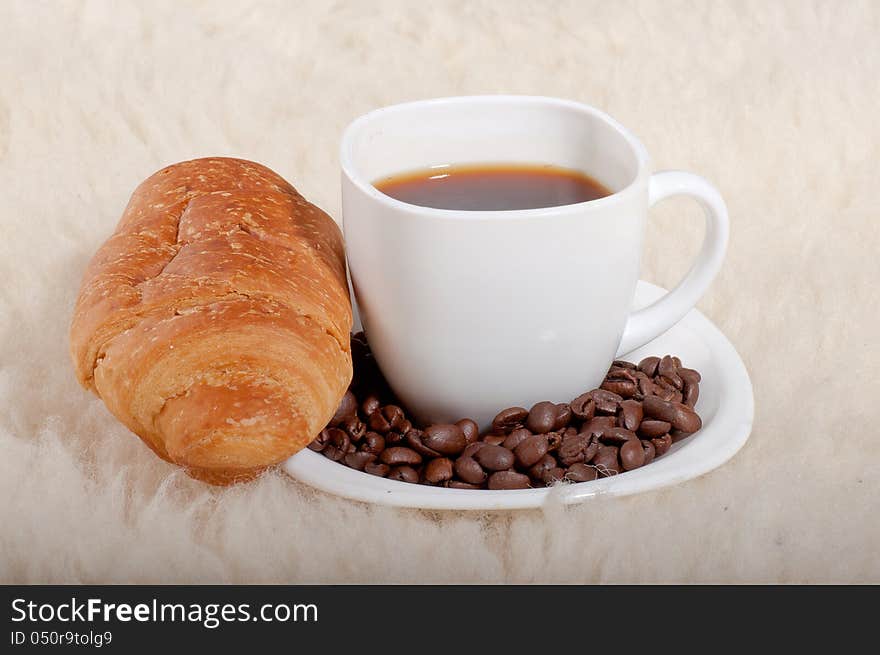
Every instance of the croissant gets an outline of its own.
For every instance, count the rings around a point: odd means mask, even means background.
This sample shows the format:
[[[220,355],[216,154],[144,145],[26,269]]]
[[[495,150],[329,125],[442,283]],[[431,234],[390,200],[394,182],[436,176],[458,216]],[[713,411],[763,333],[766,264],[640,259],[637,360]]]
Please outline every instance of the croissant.
[[[306,446],[331,418],[352,377],[349,341],[352,319],[341,232],[333,220],[307,201],[280,176],[260,164],[232,158],[206,158],[179,163],[158,171],[136,188],[113,235],[101,246],[86,269],[70,328],[71,355],[79,383],[102,398],[110,412],[163,458],[184,467],[194,477],[215,484],[226,484],[251,478]]]

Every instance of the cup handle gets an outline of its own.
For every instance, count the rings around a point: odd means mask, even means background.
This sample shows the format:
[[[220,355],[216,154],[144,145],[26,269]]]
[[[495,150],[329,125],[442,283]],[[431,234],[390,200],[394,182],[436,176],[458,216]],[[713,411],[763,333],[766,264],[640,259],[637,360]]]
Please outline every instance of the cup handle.
[[[728,242],[729,226],[727,208],[718,190],[701,176],[682,171],[662,171],[652,175],[649,182],[649,207],[670,196],[682,195],[690,196],[699,202],[705,210],[706,232],[701,249],[694,264],[679,284],[672,290],[650,305],[634,312],[628,318],[616,357],[623,355],[647,343],[667,330],[683,318],[688,311],[696,305],[720,269]]]

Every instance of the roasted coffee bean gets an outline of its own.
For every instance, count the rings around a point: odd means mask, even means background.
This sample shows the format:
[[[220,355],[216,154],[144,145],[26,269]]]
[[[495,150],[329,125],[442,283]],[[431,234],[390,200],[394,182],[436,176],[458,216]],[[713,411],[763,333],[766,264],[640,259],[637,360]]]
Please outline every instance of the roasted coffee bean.
[[[605,477],[618,474],[620,470],[618,459],[618,448],[614,446],[600,446],[597,454],[593,459],[592,463],[596,468],[599,474]]]
[[[569,405],[574,416],[578,419],[585,421],[592,419],[595,413],[596,405],[590,393],[585,393],[572,400]]]
[[[408,465],[420,465],[423,459],[421,455],[414,450],[410,448],[402,446],[394,446],[383,451],[379,457],[382,462],[391,466]]]
[[[453,462],[447,458],[443,457],[430,460],[424,470],[424,477],[426,481],[432,484],[437,484],[449,480],[453,477]]]
[[[462,419],[456,422],[456,424],[462,431],[468,444],[476,442],[479,437],[479,428],[475,421],[471,419]]]
[[[529,412],[525,409],[521,407],[510,407],[499,412],[493,420],[492,425],[492,431],[497,434],[507,434],[517,428],[523,427]]]
[[[637,368],[636,364],[623,360],[614,360],[613,365],[614,366],[627,369],[634,370]]]
[[[462,453],[461,457],[471,457],[481,448],[488,444],[482,441],[478,441],[468,445]]]
[[[352,418],[356,418],[357,406],[357,400],[354,394],[349,389],[343,396],[337,409],[334,415],[331,419],[329,425],[336,428],[346,420]]]
[[[535,479],[541,480],[545,472],[557,466],[557,461],[551,454],[546,454],[535,464],[529,468],[528,472],[529,476]]]
[[[593,466],[580,463],[575,463],[565,472],[564,479],[574,482],[586,482],[594,480],[598,477],[597,469]]]
[[[625,400],[620,403],[619,420],[620,425],[628,430],[634,431],[637,430],[643,418],[643,410],[640,402],[633,400]]]
[[[614,427],[603,430],[598,439],[605,444],[620,446],[629,441],[638,441],[638,438],[634,432],[620,427]]]
[[[405,419],[399,423],[399,426],[395,429],[405,436],[407,433],[413,429],[413,425],[410,421]]]
[[[582,425],[580,432],[590,435],[595,434],[600,434],[606,430],[617,426],[617,418],[614,416],[597,416]]]
[[[624,399],[618,394],[602,389],[598,389],[589,392],[596,405],[596,411],[608,414],[616,414],[619,404]]]
[[[505,470],[496,472],[491,475],[488,480],[488,488],[491,490],[501,490],[526,489],[530,487],[530,481],[527,475],[513,471],[509,471]]]
[[[556,405],[548,401],[543,401],[535,404],[530,410],[526,422],[526,427],[532,432],[536,434],[543,434],[551,431],[556,421],[557,412]]]
[[[450,455],[454,456],[460,454],[468,444],[463,431],[457,424],[439,424],[428,426],[424,431],[423,443],[428,447],[444,455]]]
[[[403,411],[399,406],[393,405],[387,405],[382,410],[383,415],[389,423],[392,430],[405,434],[406,430],[404,428],[408,422]]]
[[[460,457],[454,461],[454,469],[455,475],[463,481],[472,484],[482,484],[486,479],[486,473],[477,461],[471,457]]]
[[[340,426],[341,429],[345,430],[353,442],[358,443],[365,434],[366,434],[367,428],[366,424],[361,421],[356,415],[345,420]]]
[[[408,432],[405,436],[406,444],[425,458],[438,457],[442,455],[437,451],[432,449],[425,445],[424,440],[425,435],[422,431],[414,429]]]
[[[584,452],[584,456],[583,463],[590,463],[596,456],[601,445],[598,440],[591,440],[589,444],[586,448]]]
[[[514,450],[516,462],[520,468],[527,468],[532,466],[538,462],[548,452],[549,444],[547,436],[543,434],[538,434],[527,437]]]
[[[419,479],[418,472],[410,466],[406,465],[392,467],[386,477],[389,479],[410,483],[418,483]]]
[[[637,377],[633,370],[623,367],[613,365],[606,375],[606,380],[627,380],[633,382],[637,382]]]
[[[692,435],[694,433],[677,430],[671,430],[670,435],[673,444],[678,442]]]
[[[559,467],[555,467],[546,471],[542,476],[542,480],[546,486],[551,486],[563,480],[566,472],[566,469]]]
[[[316,452],[322,452],[326,447],[329,440],[329,434],[325,427],[312,442],[308,444],[308,448]]]
[[[449,480],[446,484],[447,488],[458,489],[481,489],[482,487],[478,484],[472,484],[465,482],[457,480]]]
[[[385,417],[380,410],[376,410],[369,415],[367,423],[370,430],[384,434],[388,433],[391,429],[391,424]]]
[[[638,431],[639,435],[643,438],[652,438],[659,437],[669,432],[671,425],[669,422],[651,419],[649,420],[643,420],[640,424]]]
[[[375,460],[377,458],[374,454],[362,451],[358,451],[356,452],[350,452],[345,455],[343,459],[344,463],[351,468],[358,470],[363,470],[366,464]]]
[[[644,397],[654,395],[657,390],[657,387],[651,379],[647,377],[639,378],[638,384],[640,396],[641,395]]]
[[[373,431],[366,433],[360,446],[360,449],[364,452],[371,453],[377,455],[383,451],[385,447],[385,440],[383,436]]]
[[[638,389],[636,382],[628,380],[616,379],[618,380],[606,380],[601,384],[601,389],[611,392],[623,398],[631,398],[637,393]]]
[[[568,403],[560,403],[556,405],[556,419],[553,426],[553,431],[557,431],[562,430],[568,426],[572,418],[572,412]]]
[[[682,380],[677,373],[675,364],[672,358],[668,354],[659,361],[658,370],[659,375],[668,380],[675,388],[680,390],[682,387]]]
[[[355,443],[350,442],[347,447],[346,450],[346,454],[351,453],[353,453],[357,451],[357,447]]]
[[[645,462],[645,452],[641,442],[637,438],[623,444],[620,448],[619,455],[621,464],[624,470],[628,471],[642,466]]]
[[[654,460],[656,452],[653,443],[649,440],[642,440],[642,444],[645,455],[645,465],[650,464]]]
[[[506,434],[494,434],[492,435],[488,435],[483,438],[483,443],[487,445],[499,445],[503,443],[506,438]]]
[[[658,376],[655,383],[662,391],[658,391],[656,395],[670,402],[682,402],[682,394],[666,377]]]
[[[670,448],[672,444],[671,435],[667,434],[660,437],[654,438],[651,441],[655,449],[655,457],[663,456]]]
[[[521,442],[531,436],[533,434],[526,428],[520,428],[510,433],[501,444],[504,447],[510,450],[514,450]]]
[[[385,434],[386,446],[391,446],[400,445],[405,442],[404,435],[398,432],[394,431],[390,431]]]
[[[678,374],[684,382],[689,382],[693,384],[699,384],[701,381],[701,374],[697,371],[693,369],[677,366],[677,372]]]
[[[379,462],[374,461],[366,463],[364,470],[366,473],[380,477],[385,477],[392,468],[386,464]]]
[[[677,430],[691,434],[699,430],[702,426],[702,421],[698,414],[690,407],[682,403],[676,403],[674,406],[674,413],[671,422],[673,428]]]
[[[376,411],[380,409],[381,403],[378,397],[372,394],[368,394],[361,403],[361,410],[364,416],[368,417]]]
[[[584,461],[585,456],[585,452],[590,442],[589,434],[583,433],[571,435],[565,435],[557,452],[558,461],[564,466],[570,466],[576,463]]]
[[[660,357],[647,357],[640,361],[637,368],[650,377],[654,377],[657,372],[658,366],[660,362]]]
[[[693,408],[698,400],[699,396],[699,388],[698,384],[694,384],[686,380],[685,380],[683,385],[682,402],[689,407]]]
[[[649,396],[644,399],[643,404],[643,409],[645,416],[670,423],[672,423],[676,412],[673,404],[656,396]]]
[[[327,443],[321,454],[334,461],[338,461],[342,459],[347,452],[350,444],[350,438],[344,431],[338,428],[326,428],[327,436]]]
[[[486,445],[475,453],[472,457],[485,469],[491,471],[500,471],[509,469],[513,466],[515,458],[512,452],[505,448],[499,445]]]

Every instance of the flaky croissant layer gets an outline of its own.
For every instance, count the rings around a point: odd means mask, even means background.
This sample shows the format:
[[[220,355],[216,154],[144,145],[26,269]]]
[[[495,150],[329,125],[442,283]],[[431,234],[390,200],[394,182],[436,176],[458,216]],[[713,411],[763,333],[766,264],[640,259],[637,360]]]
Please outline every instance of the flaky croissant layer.
[[[110,411],[159,455],[184,467],[195,477],[219,484],[247,479],[305,447],[332,416],[352,377],[349,337],[352,320],[341,232],[333,220],[299,195],[293,187],[270,169],[249,161],[227,158],[205,158],[174,164],[152,175],[135,190],[113,235],[98,250],[87,267],[76,304],[70,334],[72,359],[79,382],[102,398]]]

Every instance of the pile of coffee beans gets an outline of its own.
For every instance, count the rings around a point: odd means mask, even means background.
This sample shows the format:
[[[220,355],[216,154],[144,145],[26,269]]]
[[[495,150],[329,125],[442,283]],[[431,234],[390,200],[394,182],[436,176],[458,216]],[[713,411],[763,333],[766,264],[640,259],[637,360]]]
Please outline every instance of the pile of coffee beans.
[[[308,447],[326,457],[366,473],[401,481],[462,489],[522,489],[547,486],[562,482],[583,482],[640,468],[666,453],[673,443],[701,429],[701,419],[694,409],[699,393],[700,373],[685,367],[676,356],[648,357],[636,364],[615,360],[600,388],[589,391],[566,403],[540,402],[528,409],[514,406],[498,412],[488,433],[481,435],[475,421],[465,418],[451,424],[421,426],[413,422],[395,400],[371,354],[362,332],[351,337],[355,379],[329,424]]]

